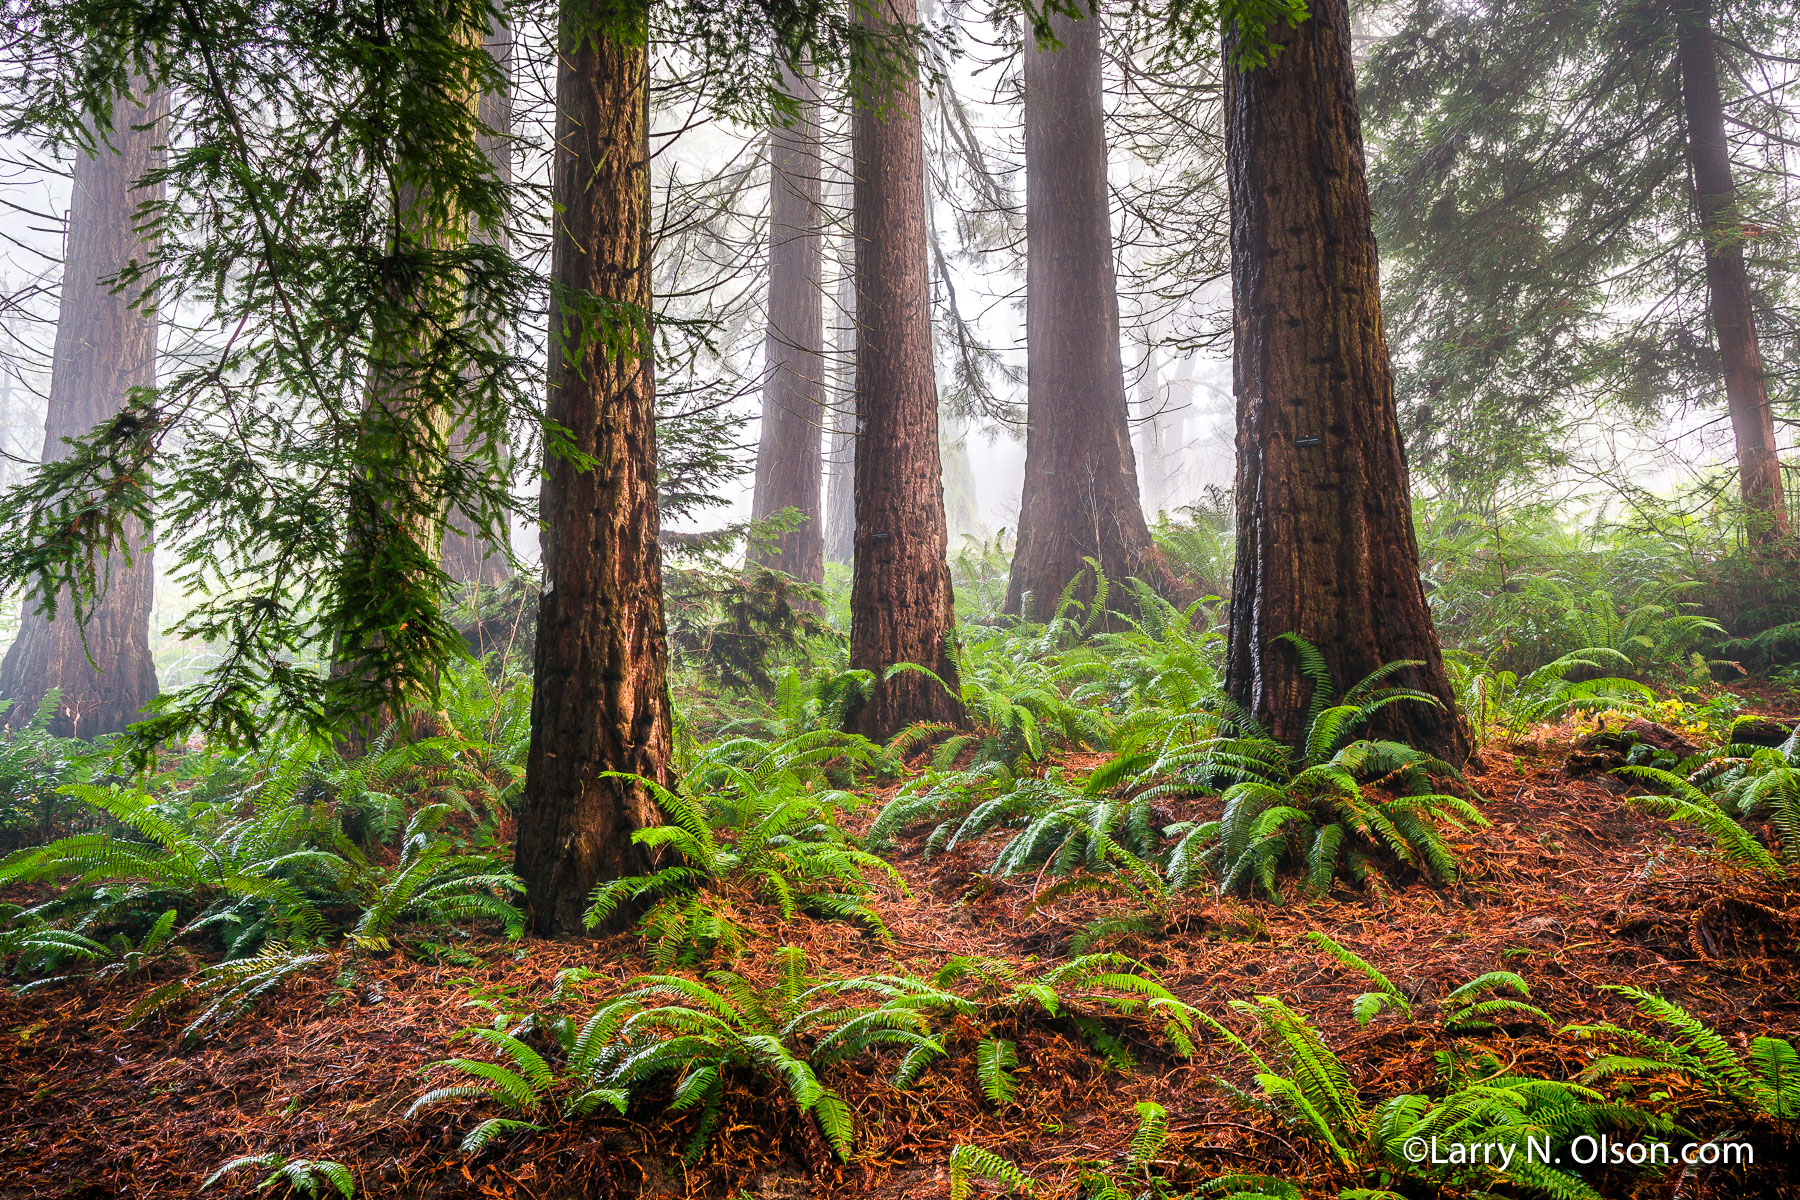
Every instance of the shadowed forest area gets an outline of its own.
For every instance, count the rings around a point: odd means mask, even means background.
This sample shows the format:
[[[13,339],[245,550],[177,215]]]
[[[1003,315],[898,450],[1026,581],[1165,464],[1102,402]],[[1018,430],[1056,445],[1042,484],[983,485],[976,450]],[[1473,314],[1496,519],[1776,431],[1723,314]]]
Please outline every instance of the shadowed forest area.
[[[0,0],[0,1197],[502,1197],[543,1200],[1717,1200],[1800,1197],[1800,538],[1794,526],[1800,383],[1800,12],[1780,0],[850,0]]]

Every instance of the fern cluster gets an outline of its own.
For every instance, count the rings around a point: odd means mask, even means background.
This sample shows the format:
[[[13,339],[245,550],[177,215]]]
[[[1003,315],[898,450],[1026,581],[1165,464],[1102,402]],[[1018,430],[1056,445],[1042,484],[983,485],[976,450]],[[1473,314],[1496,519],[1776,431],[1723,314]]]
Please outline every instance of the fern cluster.
[[[1631,805],[1679,823],[1695,826],[1710,837],[1723,861],[1754,871],[1773,881],[1800,876],[1800,732],[1794,733],[1780,746],[1727,745],[1699,753],[1671,769],[1629,762],[1615,771],[1623,778],[1658,789],[1658,794],[1631,797]],[[1771,835],[1766,843],[1744,822],[1755,819],[1764,820]]]
[[[1338,1171],[1356,1187],[1372,1185],[1386,1194],[1412,1188],[1489,1188],[1502,1182],[1516,1191],[1561,1200],[1598,1200],[1598,1194],[1578,1177],[1527,1153],[1527,1139],[1564,1150],[1576,1136],[1626,1128],[1636,1137],[1670,1132],[1670,1123],[1628,1105],[1607,1101],[1600,1093],[1580,1084],[1510,1074],[1488,1055],[1471,1064],[1455,1054],[1442,1060],[1441,1095],[1397,1094],[1368,1106],[1351,1078],[1349,1070],[1307,1019],[1273,996],[1259,996],[1251,1001],[1232,1001],[1233,1007],[1253,1017],[1272,1062],[1221,1026],[1215,1027],[1252,1063],[1261,1100],[1239,1091],[1244,1100],[1273,1112],[1293,1130],[1325,1151]],[[1414,1162],[1406,1153],[1409,1141],[1432,1138],[1473,1148],[1469,1163]]]
[[[467,1032],[501,1050],[511,1064],[454,1057],[435,1065],[469,1081],[430,1090],[416,1100],[408,1114],[448,1101],[475,1099],[499,1104],[509,1115],[484,1119],[463,1139],[464,1150],[475,1152],[500,1133],[541,1128],[544,1122],[585,1116],[604,1104],[624,1114],[632,1098],[667,1080],[672,1082],[665,1108],[698,1115],[686,1152],[691,1162],[705,1149],[721,1112],[730,1080],[760,1076],[776,1082],[802,1115],[810,1116],[836,1151],[847,1158],[854,1141],[854,1125],[848,1105],[819,1079],[818,1071],[846,1060],[897,1047],[916,1070],[943,1053],[922,1010],[882,978],[819,981],[809,977],[803,952],[786,946],[777,952],[775,983],[759,989],[742,975],[718,969],[701,980],[670,974],[642,976],[579,1025],[565,1019],[554,1024],[562,1061],[557,1068],[513,1033],[481,1027]],[[877,994],[876,1002],[856,1003],[858,992]]]
[[[882,859],[858,847],[836,822],[836,809],[855,802],[848,793],[805,791],[792,771],[771,769],[757,774],[723,760],[697,778],[720,785],[695,799],[676,794],[649,780],[638,780],[654,794],[667,823],[634,832],[632,840],[649,848],[674,852],[682,861],[648,874],[609,881],[594,889],[586,915],[590,928],[608,919],[624,905],[649,905],[642,921],[659,966],[698,961],[717,951],[734,958],[743,944],[742,929],[731,913],[734,899],[754,899],[774,906],[787,921],[803,911],[821,918],[854,921],[885,937],[887,927],[867,901],[869,874],[885,875],[904,889],[897,872]]]
[[[1728,1111],[1732,1121],[1763,1121],[1785,1128],[1792,1139],[1800,1130],[1800,1054],[1791,1040],[1766,1035],[1753,1038],[1744,1052],[1735,1051],[1723,1035],[1662,996],[1631,986],[1613,986],[1608,989],[1630,1000],[1641,1014],[1675,1031],[1668,1040],[1609,1023],[1571,1026],[1568,1031],[1584,1038],[1598,1038],[1622,1044],[1629,1052],[1599,1056],[1582,1075],[1583,1081],[1626,1080],[1640,1084],[1659,1079],[1680,1078]]]
[[[492,807],[505,805],[508,773],[485,755],[494,745],[447,732],[401,746],[379,738],[368,755],[349,761],[319,741],[279,742],[266,749],[178,763],[166,774],[133,781],[66,785],[71,800],[86,809],[99,831],[75,834],[0,858],[0,885],[50,881],[61,889],[39,904],[0,910],[0,960],[41,988],[80,975],[97,982],[130,977],[187,949],[217,948],[225,959],[155,990],[134,1012],[134,1020],[196,999],[207,1003],[183,1033],[190,1040],[246,1011],[275,985],[323,960],[323,944],[340,934],[360,950],[385,950],[405,924],[481,922],[519,936],[523,919],[510,899],[519,884],[492,846]]]
[[[1652,689],[1635,679],[1598,675],[1605,670],[1632,666],[1626,654],[1609,647],[1587,647],[1563,655],[1522,675],[1468,652],[1446,652],[1445,662],[1462,711],[1479,743],[1485,743],[1495,731],[1516,738],[1535,725],[1555,721],[1573,713],[1612,710],[1630,713],[1643,712],[1657,697]],[[1591,673],[1591,677],[1571,681],[1569,675]]]
[[[1458,878],[1458,863],[1439,826],[1461,829],[1487,823],[1469,800],[1437,790],[1434,779],[1460,777],[1449,765],[1399,742],[1358,739],[1354,733],[1382,708],[1393,703],[1438,703],[1424,692],[1386,685],[1389,677],[1413,664],[1389,663],[1352,687],[1339,700],[1323,657],[1301,638],[1286,634],[1314,688],[1304,739],[1292,749],[1272,739],[1245,712],[1229,712],[1221,735],[1116,762],[1104,770],[1104,778],[1141,788],[1144,796],[1208,794],[1224,783],[1218,820],[1170,827],[1177,840],[1165,864],[1171,886],[1184,887],[1210,876],[1220,892],[1245,892],[1256,886],[1272,898],[1280,899],[1279,875],[1290,863],[1300,868],[1305,892],[1323,896],[1341,873],[1363,884],[1387,874],[1390,863],[1446,883]]]
[[[1528,998],[1529,987],[1517,973],[1502,971],[1485,972],[1450,990],[1443,996],[1422,1004],[1400,990],[1384,973],[1321,931],[1310,931],[1306,938],[1340,965],[1372,982],[1374,990],[1355,997],[1351,1012],[1360,1025],[1368,1025],[1385,1010],[1412,1024],[1419,1021],[1421,1008],[1428,1009],[1443,1033],[1454,1036],[1489,1032],[1502,1023],[1527,1021],[1548,1024],[1551,1018],[1543,1010],[1523,1001],[1495,993],[1506,991]]]

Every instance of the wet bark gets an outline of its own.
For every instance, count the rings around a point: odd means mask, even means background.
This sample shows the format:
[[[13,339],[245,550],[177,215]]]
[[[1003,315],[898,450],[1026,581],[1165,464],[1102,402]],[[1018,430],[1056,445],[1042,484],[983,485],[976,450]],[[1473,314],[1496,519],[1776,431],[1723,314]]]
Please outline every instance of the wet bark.
[[[1380,712],[1369,734],[1401,739],[1456,764],[1468,757],[1470,738],[1458,716],[1420,579],[1409,492],[1382,316],[1345,0],[1320,0],[1300,27],[1271,30],[1281,48],[1268,67],[1226,71],[1226,112],[1235,331],[1234,378],[1237,400],[1237,549],[1229,632],[1227,690],[1275,736],[1292,744],[1303,736],[1311,687],[1279,635],[1295,632],[1319,648],[1342,688],[1394,660],[1423,660],[1400,680],[1441,699],[1442,711],[1416,702],[1391,705]],[[1235,63],[1234,34],[1227,32],[1225,54]]]
[[[822,438],[824,421],[824,349],[822,171],[817,110],[810,80],[787,78],[801,104],[793,125],[771,130],[771,176],[768,323],[765,339],[762,419],[752,507],[752,519],[768,519],[791,507],[804,518],[800,525],[749,556],[752,561],[814,584],[823,582],[824,547]]]
[[[553,190],[559,213],[552,248],[553,307],[548,415],[591,462],[584,466],[559,453],[548,454],[542,495],[544,581],[535,651],[532,732],[516,849],[516,870],[525,883],[532,928],[545,935],[579,933],[589,894],[597,883],[644,870],[650,862],[630,834],[661,821],[651,791],[640,782],[603,776],[625,771],[672,787],[666,632],[662,607],[650,322],[651,276],[647,50],[593,30],[615,11],[590,0],[563,0]]]
[[[1770,401],[1743,251],[1744,225],[1737,204],[1711,20],[1711,0],[1681,0],[1676,10],[1678,59],[1686,123],[1687,149],[1704,246],[1707,286],[1734,437],[1742,501],[1754,518],[1753,540],[1767,542],[1785,535],[1789,528]]]
[[[1119,312],[1108,185],[1099,17],[1076,21],[1058,14],[1052,22],[1063,49],[1041,51],[1028,33],[1023,55],[1027,193],[1027,328],[1028,408],[1025,473],[1015,553],[1004,610],[1041,620],[1051,617],[1059,596],[1093,558],[1113,581],[1136,577],[1166,590],[1170,581],[1158,559],[1141,509],[1119,338]],[[1076,594],[1084,599],[1093,594],[1091,577]]]
[[[112,132],[93,154],[76,158],[42,457],[51,462],[69,452],[64,440],[83,436],[121,409],[130,389],[155,385],[157,317],[132,305],[142,287],[115,291],[105,282],[134,262],[145,263],[154,251],[141,239],[134,215],[141,204],[162,199],[163,187],[133,188],[133,184],[163,163],[167,95],[156,91],[141,105],[126,97],[114,103]],[[50,689],[61,691],[50,731],[62,736],[92,737],[125,729],[159,691],[148,638],[153,596],[153,566],[147,531],[137,518],[126,519],[123,545],[104,566],[104,594],[84,624],[78,623],[74,604],[65,592],[51,621],[27,602],[18,636],[0,664],[0,697],[14,701],[5,719],[13,725],[29,721]]]
[[[909,78],[885,97],[862,97],[852,117],[857,316],[855,522],[850,665],[882,675],[896,663],[912,663],[931,669],[950,690],[913,671],[878,682],[871,696],[852,713],[852,727],[867,736],[883,740],[914,722],[960,722],[961,711],[950,643],[954,623],[952,582],[948,563],[927,273],[926,197],[917,81]],[[883,11],[901,23],[917,21],[915,0],[897,0]]]
[[[468,517],[453,512],[442,537],[441,563],[445,572],[453,582],[488,587],[500,585],[512,574],[506,548],[471,530]],[[512,125],[512,99],[510,86],[483,92],[478,101],[478,117],[488,132],[478,138],[482,150],[501,182],[511,186],[513,175],[511,135]],[[497,15],[485,41],[487,50],[510,82],[511,75],[513,38],[504,13]],[[464,458],[469,452],[471,435],[460,426],[452,441],[452,453]],[[507,232],[500,230],[486,236],[503,248],[509,245]]]

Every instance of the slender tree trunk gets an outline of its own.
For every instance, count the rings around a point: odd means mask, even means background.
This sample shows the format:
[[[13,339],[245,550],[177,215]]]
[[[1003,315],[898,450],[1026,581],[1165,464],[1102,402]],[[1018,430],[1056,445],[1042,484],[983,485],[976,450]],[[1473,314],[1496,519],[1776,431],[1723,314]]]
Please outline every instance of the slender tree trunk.
[[[651,245],[648,133],[648,52],[642,41],[614,40],[604,23],[620,10],[589,0],[564,0],[561,11],[554,194],[558,214],[552,249],[552,300],[548,418],[562,428],[586,465],[556,451],[547,456],[542,498],[544,578],[535,654],[531,739],[516,848],[516,870],[525,883],[532,927],[541,934],[574,934],[595,884],[644,870],[650,861],[631,833],[661,821],[650,789],[635,780],[605,777],[623,771],[672,787],[672,737],[658,536],[659,526],[650,327]]]
[[[1024,54],[1024,107],[1027,185],[1027,324],[1028,410],[1025,475],[1015,551],[1004,610],[1042,620],[1050,617],[1058,597],[1092,557],[1114,581],[1134,577],[1165,588],[1170,582],[1157,556],[1140,506],[1119,337],[1119,314],[1107,172],[1100,17],[1096,13],[1083,21],[1057,15],[1052,20],[1063,49],[1042,52],[1027,32]],[[1091,597],[1094,583],[1088,579],[1079,594]]]
[[[855,380],[856,337],[854,251],[853,239],[846,244],[847,251],[836,286],[835,305],[837,315],[832,349],[830,430],[826,458],[830,472],[826,485],[824,524],[824,556],[829,561],[849,564],[854,558],[854,481],[856,441]],[[847,173],[843,191],[843,206],[847,211],[852,205],[852,186]]]
[[[1682,0],[1677,9],[1677,51],[1686,121],[1687,148],[1705,251],[1705,265],[1711,312],[1720,354],[1739,470],[1741,498],[1756,520],[1755,541],[1768,542],[1788,533],[1788,524],[1773,419],[1743,251],[1744,223],[1738,212],[1712,28],[1710,0]]]
[[[853,713],[853,726],[868,737],[884,740],[913,722],[957,723],[962,718],[950,643],[954,623],[952,579],[948,565],[928,288],[925,184],[917,80],[908,78],[884,98],[863,97],[852,117],[857,322],[856,383],[855,545],[851,605],[851,666],[883,674],[896,663],[914,663],[935,672],[950,692],[915,671],[879,681],[870,697]],[[896,22],[916,22],[915,0],[895,0],[883,10]],[[864,20],[882,20],[866,9]]]
[[[1371,729],[1460,764],[1470,752],[1468,733],[1458,716],[1423,590],[1382,316],[1345,0],[1318,0],[1301,26],[1270,31],[1281,47],[1265,68],[1226,68],[1226,116],[1235,329],[1234,374],[1238,404],[1237,549],[1229,632],[1227,690],[1278,738],[1292,743],[1303,737],[1311,688],[1290,648],[1274,640],[1294,632],[1318,647],[1342,688],[1396,659],[1422,661],[1403,681],[1441,699],[1443,709],[1407,702],[1383,708]],[[1228,22],[1225,59],[1236,64],[1236,37]]]
[[[1144,510],[1150,514],[1159,514],[1167,510],[1167,474],[1166,399],[1161,389],[1160,352],[1154,342],[1147,342],[1145,363],[1138,385],[1137,416],[1141,451],[1138,464],[1144,499]]]
[[[811,583],[823,582],[822,437],[824,418],[824,350],[822,172],[817,108],[810,79],[787,77],[801,103],[793,126],[771,130],[771,177],[768,324],[765,340],[762,420],[752,508],[753,519],[767,519],[791,507],[800,513],[804,522],[762,551],[752,550],[751,560]]]
[[[155,386],[157,317],[132,305],[142,288],[115,291],[105,282],[134,262],[145,263],[154,250],[141,239],[134,214],[140,205],[164,198],[162,185],[134,189],[137,180],[163,165],[167,96],[158,90],[141,104],[123,96],[114,104],[111,134],[92,156],[78,155],[75,166],[42,458],[50,462],[67,454],[66,439],[81,437],[122,409],[130,389]],[[50,731],[62,736],[92,737],[125,729],[159,691],[148,636],[155,578],[147,530],[136,518],[126,519],[123,549],[106,563],[103,597],[82,625],[66,592],[52,621],[27,603],[18,636],[0,664],[0,697],[14,701],[5,718],[14,725],[30,720],[49,690],[61,691]]]
[[[504,87],[484,92],[479,99],[478,117],[489,132],[478,139],[498,178],[510,188],[513,179],[511,74],[513,37],[504,12],[497,15],[486,39],[487,50],[510,82]],[[498,586],[512,574],[507,549],[472,531],[467,517],[459,513],[452,515],[442,537],[442,567],[453,583]],[[452,453],[465,458],[472,438],[465,429],[459,427],[452,443]],[[489,236],[502,248],[508,245],[508,234],[502,229]]]

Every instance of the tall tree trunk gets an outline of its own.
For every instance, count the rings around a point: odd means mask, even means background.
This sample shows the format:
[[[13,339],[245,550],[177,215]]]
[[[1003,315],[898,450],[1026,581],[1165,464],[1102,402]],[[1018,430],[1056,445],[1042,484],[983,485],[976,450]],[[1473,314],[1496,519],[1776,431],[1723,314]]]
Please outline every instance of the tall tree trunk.
[[[1046,620],[1063,590],[1095,559],[1114,581],[1134,577],[1165,587],[1170,582],[1157,557],[1140,505],[1119,336],[1119,313],[1107,171],[1100,17],[1097,13],[1082,21],[1058,15],[1052,19],[1062,50],[1040,51],[1028,31],[1024,51],[1024,108],[1027,187],[1027,332],[1028,408],[1025,473],[1015,553],[1004,607],[1009,612]],[[1087,580],[1080,594],[1091,597],[1093,582]]]
[[[856,439],[855,378],[856,335],[854,254],[853,241],[845,239],[845,257],[836,286],[835,305],[837,315],[832,346],[829,435],[825,460],[830,472],[826,484],[824,523],[824,556],[829,561],[850,564],[854,554],[854,482]],[[846,211],[853,203],[848,164],[842,194]]]
[[[768,323],[765,340],[762,420],[752,508],[753,519],[766,519],[792,507],[804,521],[763,550],[752,549],[751,560],[811,583],[823,583],[822,440],[824,417],[824,350],[822,172],[817,107],[810,78],[789,76],[785,80],[801,103],[793,125],[771,130],[771,176]]]
[[[478,101],[478,118],[489,133],[479,136],[480,146],[498,178],[510,188],[513,179],[511,78],[513,37],[504,12],[497,14],[485,40],[486,48],[509,82],[503,87],[483,92]],[[511,569],[506,549],[473,531],[465,515],[452,514],[443,534],[441,558],[444,571],[454,583],[498,586],[510,576]],[[452,442],[452,453],[466,457],[471,437],[460,427]],[[508,234],[502,229],[489,236],[504,249],[509,243]]]
[[[134,262],[145,263],[153,251],[142,239],[134,217],[140,204],[163,199],[163,186],[133,187],[143,176],[163,165],[167,95],[157,90],[141,104],[126,96],[114,102],[111,133],[93,153],[76,157],[42,458],[52,462],[69,452],[64,440],[83,436],[122,409],[130,389],[155,385],[157,325],[156,314],[132,307],[142,288],[115,291],[105,282]],[[49,690],[58,689],[61,696],[49,729],[60,736],[92,737],[125,729],[159,690],[148,638],[155,576],[146,528],[135,518],[126,519],[123,551],[107,560],[102,598],[82,625],[66,592],[59,600],[54,621],[27,603],[17,638],[0,664],[0,697],[14,701],[6,718],[12,725],[29,721]]]
[[[1710,0],[1682,0],[1677,9],[1677,52],[1686,122],[1687,148],[1705,252],[1705,264],[1711,312],[1719,349],[1738,463],[1742,501],[1758,521],[1753,537],[1766,543],[1788,533],[1788,522],[1771,408],[1743,252],[1744,223],[1738,211],[1712,27]]]
[[[928,287],[925,183],[917,80],[909,76],[884,97],[862,96],[852,117],[857,315],[855,513],[854,559],[851,601],[851,666],[876,672],[879,681],[868,699],[856,707],[852,723],[859,732],[882,741],[913,722],[957,723],[962,718],[950,643],[954,623],[952,579],[948,565]],[[915,0],[893,0],[883,11],[895,22],[916,23]],[[913,670],[880,679],[891,666],[913,663],[934,671],[949,691]],[[864,9],[863,20],[876,23],[884,18]]]
[[[356,754],[390,722],[401,720],[423,696],[412,665],[441,646],[446,627],[431,628],[441,618],[443,543],[450,514],[444,488],[452,464],[459,402],[467,372],[455,367],[454,344],[466,319],[467,292],[462,272],[442,269],[439,256],[466,248],[471,236],[468,215],[424,184],[402,177],[395,190],[389,262],[384,264],[388,303],[376,314],[371,331],[370,385],[358,432],[357,471],[350,479],[347,500],[346,559],[340,603],[347,614],[333,673],[347,684],[342,702],[354,712],[341,734],[341,750]],[[443,90],[444,98],[473,110],[480,104],[474,76],[437,73],[418,85]],[[469,48],[489,36],[483,28],[465,23],[451,32]]]
[[[1138,463],[1144,502],[1143,507],[1148,514],[1159,514],[1166,511],[1168,502],[1167,456],[1167,398],[1163,393],[1160,369],[1160,350],[1153,340],[1147,340],[1143,369],[1139,380],[1136,419],[1141,449]],[[1151,329],[1150,338],[1156,337],[1156,331]]]
[[[1468,757],[1470,738],[1458,716],[1420,579],[1405,456],[1399,431],[1382,316],[1345,0],[1318,0],[1301,26],[1271,30],[1279,49],[1267,67],[1244,69],[1237,64],[1236,32],[1227,22],[1226,119],[1235,331],[1234,379],[1237,396],[1237,548],[1229,631],[1227,691],[1275,736],[1292,744],[1303,736],[1312,687],[1280,635],[1294,632],[1319,648],[1341,688],[1395,660],[1421,660],[1406,682],[1442,700],[1442,710],[1418,703],[1391,704],[1378,714],[1371,733],[1401,739],[1456,764]]]
[[[536,640],[531,738],[516,848],[516,870],[524,882],[532,927],[542,935],[575,933],[595,884],[645,870],[650,861],[631,833],[661,821],[652,793],[643,783],[606,775],[624,771],[672,787],[672,737],[660,563],[650,318],[651,252],[648,134],[648,51],[641,39],[617,40],[605,30],[619,9],[591,0],[564,0],[561,11],[554,194],[558,215],[552,249],[552,297],[548,418],[563,429],[585,465],[564,453],[548,453],[542,495],[544,581]]]

